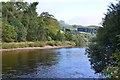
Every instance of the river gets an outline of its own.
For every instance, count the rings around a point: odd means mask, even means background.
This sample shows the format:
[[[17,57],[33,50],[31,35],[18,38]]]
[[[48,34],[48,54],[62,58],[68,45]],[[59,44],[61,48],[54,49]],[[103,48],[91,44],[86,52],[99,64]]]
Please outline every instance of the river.
[[[7,51],[3,51],[2,54],[2,77],[5,78],[97,78],[101,77],[94,73],[95,71],[92,69],[89,61],[87,55],[85,55],[85,48],[62,48],[58,49],[47,49],[33,50],[29,50]]]

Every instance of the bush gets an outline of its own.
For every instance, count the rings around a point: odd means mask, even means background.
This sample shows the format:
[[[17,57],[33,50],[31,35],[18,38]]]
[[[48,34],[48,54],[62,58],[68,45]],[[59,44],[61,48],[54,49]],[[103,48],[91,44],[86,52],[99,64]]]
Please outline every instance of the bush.
[[[55,44],[55,46],[62,46],[62,42],[60,41],[56,41]]]
[[[44,42],[34,42],[34,47],[41,47],[45,46],[46,43]]]
[[[44,42],[31,42],[27,44],[30,46],[28,47],[41,47],[45,46],[46,43]]]
[[[55,41],[49,41],[48,40],[47,45],[54,46],[55,46]]]
[[[45,42],[23,42],[19,43],[2,43],[2,48],[5,49],[14,48],[18,48],[31,47],[41,47],[45,46]]]
[[[20,46],[18,44],[12,43],[3,43],[2,46],[3,49],[14,48],[18,48]]]
[[[18,45],[19,48],[29,47],[29,45],[25,43],[21,43],[19,44]]]
[[[31,47],[42,47],[46,45],[55,46],[75,46],[75,43],[74,42],[66,41],[60,42],[62,41],[52,41],[42,42],[36,41],[38,42],[22,42],[16,43],[18,42],[6,43],[2,43],[2,48],[5,49],[14,48],[18,48]]]

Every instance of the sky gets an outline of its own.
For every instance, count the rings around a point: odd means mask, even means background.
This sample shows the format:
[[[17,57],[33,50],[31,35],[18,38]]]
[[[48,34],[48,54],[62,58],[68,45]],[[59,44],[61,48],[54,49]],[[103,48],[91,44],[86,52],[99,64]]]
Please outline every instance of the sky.
[[[75,24],[78,25],[82,25],[86,26],[91,25],[100,25],[102,21],[102,18],[104,18],[104,15],[107,11],[108,6],[111,2],[114,3],[117,1],[115,0],[22,0],[25,2],[35,2],[35,1],[39,2],[38,7],[37,5],[37,10],[38,14],[42,13],[43,12],[50,12],[48,13],[54,15],[57,20],[64,20],[65,22],[65,23],[73,25]],[[6,1],[4,0],[0,0],[1,1]]]

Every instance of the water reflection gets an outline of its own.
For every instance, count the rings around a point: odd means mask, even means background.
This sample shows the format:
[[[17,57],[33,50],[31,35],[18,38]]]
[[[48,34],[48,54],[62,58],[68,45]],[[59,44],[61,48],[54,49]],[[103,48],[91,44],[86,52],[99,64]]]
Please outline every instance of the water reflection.
[[[3,78],[14,77],[17,75],[17,76],[20,75],[30,74],[31,73],[36,72],[36,68],[39,66],[44,66],[42,65],[47,66],[51,66],[56,64],[57,62],[57,55],[56,53],[51,51],[49,53],[49,50],[44,50],[46,51],[42,50],[33,50],[31,51],[28,50],[24,51],[12,51],[4,52],[3,51],[2,56],[3,61],[2,59],[3,66],[2,64],[3,69],[2,74],[3,72]]]
[[[3,52],[3,56],[2,54],[3,60],[3,78],[9,78],[7,77],[13,78],[11,77],[24,78],[93,78],[100,77],[97,75],[93,73],[95,72],[91,69],[90,64],[86,55],[84,55],[85,51],[85,48],[60,48],[62,49],[57,49],[39,50],[33,50],[17,51],[13,51]]]

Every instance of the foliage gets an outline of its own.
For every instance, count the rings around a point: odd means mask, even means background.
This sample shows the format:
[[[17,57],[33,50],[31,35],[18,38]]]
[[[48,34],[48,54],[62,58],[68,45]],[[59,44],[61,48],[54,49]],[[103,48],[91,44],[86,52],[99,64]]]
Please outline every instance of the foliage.
[[[65,32],[65,40],[72,41],[73,37],[73,33],[72,35],[71,32],[68,28]]]
[[[119,67],[115,65],[117,64],[113,64],[117,62],[118,61],[112,61],[112,58],[110,58],[114,55],[113,54],[117,55],[115,51],[120,49],[120,46],[117,45],[119,44],[118,41],[119,38],[115,36],[120,34],[120,1],[117,2],[119,3],[114,4],[116,5],[112,4],[110,5],[108,11],[105,15],[105,18],[103,20],[103,24],[102,22],[103,27],[100,27],[98,30],[96,39],[94,39],[87,49],[86,52],[87,53],[89,58],[90,58],[91,64],[93,69],[95,69],[96,73],[101,73],[105,72],[105,70],[110,72],[114,70],[116,70],[116,68],[114,68],[114,66]],[[120,73],[117,73],[117,75],[120,75]],[[118,54],[120,52],[118,51],[117,51]],[[111,73],[108,75],[112,75]],[[109,69],[108,67],[109,65]]]
[[[115,51],[117,52],[113,54],[111,58],[112,62],[113,65],[109,65],[105,67],[103,71],[102,71],[105,76],[111,78],[120,78],[120,51]]]
[[[86,46],[86,41],[84,37],[80,34],[75,34],[77,35],[73,35],[73,41],[75,42],[76,46],[81,46],[82,47]]]
[[[48,13],[49,12],[42,12],[39,16],[36,11],[37,5],[40,3],[36,2],[30,3],[24,2],[20,1],[22,2],[1,2],[0,3],[2,3],[2,20],[3,26],[2,24],[3,32],[2,30],[3,35],[2,38],[3,42],[25,42],[27,41],[32,42],[34,43],[29,43],[25,44],[25,46],[32,47],[44,46],[45,44],[48,45],[54,46],[65,45],[63,46],[72,45],[83,46],[84,42],[85,42],[85,38],[81,37],[83,36],[73,34],[72,32],[72,28],[69,28],[64,31],[61,30],[61,26],[59,22],[53,15]],[[7,44],[2,46],[4,47],[2,48],[11,48],[24,47],[24,43],[22,47],[22,44],[13,44],[13,47],[12,44]],[[42,43],[40,42],[45,42],[47,43]],[[75,42],[72,42],[73,41]]]
[[[49,41],[48,40],[47,45],[54,46],[55,46],[56,42],[54,41]]]
[[[65,36],[63,32],[60,30],[59,30],[56,35],[56,40],[61,41],[65,40]]]
[[[40,16],[41,17],[43,22],[44,22],[44,30],[46,31],[47,37],[46,38],[50,37],[51,39],[55,40],[55,37],[57,33],[60,29],[60,27],[59,22],[55,19],[53,15],[52,15],[47,12],[42,12]]]
[[[18,48],[31,47],[44,47],[45,45],[52,46],[67,46],[65,47],[71,46],[75,46],[75,43],[74,42],[66,41],[61,41],[63,42],[59,41],[44,41],[46,42],[42,41],[36,41],[34,42],[13,42],[9,43],[3,42],[4,43],[0,44],[0,47],[2,44],[2,48],[5,49],[14,48]]]
[[[120,48],[118,48],[115,50],[115,54],[114,52],[110,58],[110,60],[112,64],[105,67],[105,69],[103,71],[104,75],[106,75],[108,77],[120,78]],[[118,41],[118,46],[120,46],[120,35],[115,36],[119,38]]]
[[[33,41],[40,41],[55,40],[56,38],[57,33],[60,29],[60,27],[59,22],[55,19],[53,15],[49,14],[48,12],[44,12],[39,15],[37,14],[36,9],[36,8],[38,4],[38,2],[34,2],[30,4],[29,4],[26,2],[1,2],[2,4],[2,21],[4,26],[2,26],[3,28],[3,34],[2,39],[3,37],[3,42],[12,42],[16,41],[16,42]],[[11,35],[12,34],[14,35]]]
[[[4,40],[6,42],[12,42],[16,40],[16,34],[14,26],[12,26],[8,24],[4,24],[3,26],[4,26],[2,31],[3,35],[2,34],[3,39],[1,40]]]

